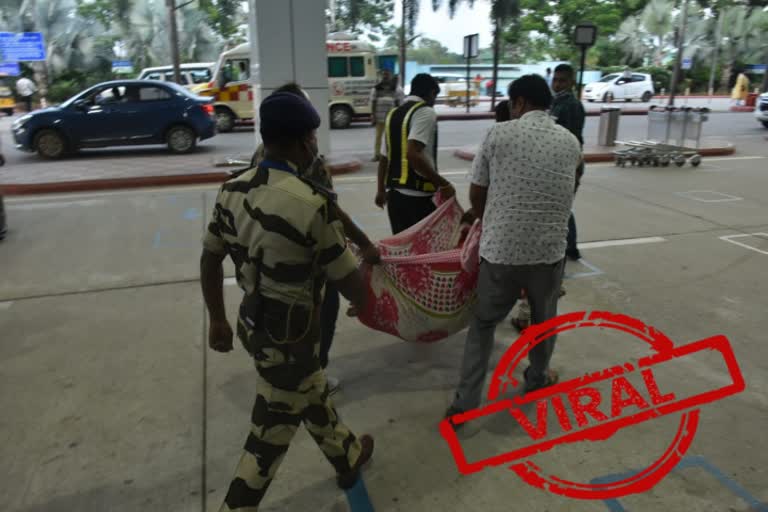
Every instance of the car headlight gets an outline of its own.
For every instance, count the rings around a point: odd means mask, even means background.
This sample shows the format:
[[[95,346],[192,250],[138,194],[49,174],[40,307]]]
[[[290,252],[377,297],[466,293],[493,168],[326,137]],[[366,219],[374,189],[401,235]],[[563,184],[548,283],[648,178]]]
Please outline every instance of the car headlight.
[[[27,114],[17,119],[13,122],[12,127],[13,130],[17,130],[21,129],[31,120],[33,116],[31,114]]]

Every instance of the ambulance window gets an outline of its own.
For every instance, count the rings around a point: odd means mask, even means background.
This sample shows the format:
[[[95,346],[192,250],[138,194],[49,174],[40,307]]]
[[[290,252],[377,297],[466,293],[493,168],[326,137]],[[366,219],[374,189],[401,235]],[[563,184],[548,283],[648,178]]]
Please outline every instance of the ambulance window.
[[[249,79],[250,69],[249,59],[234,59],[230,60],[227,60],[223,66],[222,75],[224,79],[224,83],[244,81]]]
[[[361,77],[365,76],[365,61],[363,57],[351,57],[350,60],[351,76],[356,77]]]
[[[349,75],[348,68],[348,57],[328,57],[328,77],[334,78],[345,77]]]

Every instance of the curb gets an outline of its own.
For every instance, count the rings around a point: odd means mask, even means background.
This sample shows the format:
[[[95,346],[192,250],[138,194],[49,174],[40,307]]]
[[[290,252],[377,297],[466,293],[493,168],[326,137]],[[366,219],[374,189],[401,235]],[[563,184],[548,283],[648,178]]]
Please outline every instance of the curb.
[[[730,109],[731,112],[752,112],[756,109],[755,108],[754,106],[731,106]]]
[[[444,114],[438,114],[437,119],[440,121],[451,121],[476,120],[495,119],[495,114],[492,112],[480,112],[482,113]],[[648,114],[648,110],[628,110],[620,112],[622,116],[644,116]],[[600,115],[601,111],[586,111],[585,115],[588,117],[595,117]]]
[[[701,148],[698,153],[703,156],[727,156],[735,153],[735,145],[729,144],[728,146]],[[612,152],[604,152],[602,153],[584,153],[584,161],[587,163],[595,163],[610,162],[614,160],[614,156]],[[466,149],[459,149],[454,152],[454,156],[460,159],[468,161],[473,161],[475,154],[475,149],[464,148]]]
[[[97,191],[142,188],[150,188],[168,186],[180,186],[222,183],[230,177],[230,172],[213,172],[207,173],[176,175],[102,179],[24,184],[0,184],[0,188],[3,194],[10,196],[46,194],[55,194],[75,192],[93,192]],[[356,172],[362,169],[362,163],[358,160],[349,160],[328,164],[333,176]]]

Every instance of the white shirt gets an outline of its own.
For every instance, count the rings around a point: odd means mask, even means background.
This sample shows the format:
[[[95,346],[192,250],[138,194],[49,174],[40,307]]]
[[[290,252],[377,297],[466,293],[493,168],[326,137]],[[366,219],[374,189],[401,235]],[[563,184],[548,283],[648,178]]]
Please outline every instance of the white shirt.
[[[424,144],[423,152],[435,170],[437,170],[434,158],[434,154],[437,125],[437,114],[433,107],[427,106],[420,108],[412,114],[408,136],[408,140],[413,140]],[[434,193],[402,189],[397,189],[398,192],[407,195],[421,197],[431,196]],[[404,103],[413,102],[423,102],[424,100],[420,97],[411,95],[405,98]],[[401,149],[405,151],[406,147]]]
[[[16,82],[16,86],[18,94],[24,97],[31,96],[37,91],[37,87],[35,85],[33,81],[25,77],[22,77]]]
[[[487,134],[474,160],[471,179],[472,183],[489,189],[484,213],[480,252],[480,256],[491,263],[513,265],[547,264],[561,260],[565,254],[568,219],[574,196],[575,172],[581,160],[581,149],[578,141],[568,130],[560,126],[544,111],[533,111],[525,114],[520,119],[494,125]]]

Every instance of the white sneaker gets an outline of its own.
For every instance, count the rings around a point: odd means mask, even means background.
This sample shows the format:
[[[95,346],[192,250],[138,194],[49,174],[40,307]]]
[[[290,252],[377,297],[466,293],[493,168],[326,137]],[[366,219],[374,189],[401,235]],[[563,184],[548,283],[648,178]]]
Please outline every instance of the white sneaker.
[[[327,378],[327,382],[329,390],[329,394],[332,395],[336,393],[339,390],[340,386],[340,381],[338,378],[329,376]]]

